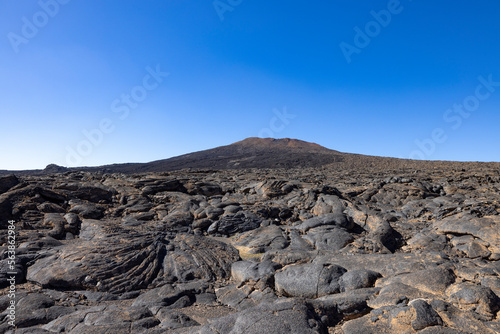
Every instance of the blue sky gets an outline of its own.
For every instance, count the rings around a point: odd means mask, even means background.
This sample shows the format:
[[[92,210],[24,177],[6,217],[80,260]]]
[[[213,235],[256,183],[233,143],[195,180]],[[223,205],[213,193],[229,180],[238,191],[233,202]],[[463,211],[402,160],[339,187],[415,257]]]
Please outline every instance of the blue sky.
[[[500,161],[500,152],[497,147],[500,137],[500,34],[500,2],[492,0],[467,1],[463,0],[319,1],[272,1],[224,0],[216,1],[160,0],[154,1],[98,0],[2,0],[0,4],[0,106],[2,130],[0,139],[1,169],[25,169],[44,168],[49,162],[65,166],[89,166],[125,162],[145,162],[228,144],[249,137],[264,136],[298,138],[344,152],[433,160]]]

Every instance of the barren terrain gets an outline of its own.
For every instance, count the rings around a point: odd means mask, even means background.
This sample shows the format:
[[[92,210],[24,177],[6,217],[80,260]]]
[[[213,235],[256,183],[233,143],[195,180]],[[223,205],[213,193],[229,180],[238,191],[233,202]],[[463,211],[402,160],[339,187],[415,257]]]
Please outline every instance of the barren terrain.
[[[500,333],[500,233],[500,170],[498,164],[474,163],[420,162],[350,155],[318,147],[278,142],[289,153],[286,158],[272,161],[289,168],[224,168],[220,166],[194,166],[190,169],[134,173],[97,170],[50,171],[9,175],[0,178],[1,255],[0,333],[12,330],[9,321],[7,229],[9,220],[14,220],[17,236],[16,263],[16,333],[346,333]],[[241,149],[247,160],[230,154],[225,159],[244,166],[256,156],[271,157],[286,152],[275,146],[259,148],[260,141]],[[317,154],[329,157],[311,168],[303,159],[318,158]]]

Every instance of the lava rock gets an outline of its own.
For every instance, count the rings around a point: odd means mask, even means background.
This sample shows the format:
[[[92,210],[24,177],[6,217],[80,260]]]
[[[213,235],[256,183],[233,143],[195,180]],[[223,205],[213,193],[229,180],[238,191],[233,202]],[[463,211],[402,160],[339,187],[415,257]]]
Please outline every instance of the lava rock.
[[[239,261],[232,264],[231,269],[231,275],[234,280],[238,282],[246,282],[250,280],[257,281],[261,279],[268,279],[274,276],[274,272],[282,266],[278,264],[271,261],[264,261],[256,263],[248,261]]]
[[[291,297],[316,298],[326,295],[340,292],[340,285],[339,281],[342,276],[347,270],[335,264],[321,263],[310,263],[306,264],[291,265],[284,268],[280,271],[276,272],[275,279],[276,291],[283,295]]]
[[[235,333],[258,334],[262,333],[291,334],[303,334],[324,333],[324,326],[314,313],[304,304],[299,301],[293,300],[281,300],[274,303],[263,303],[259,305],[231,315],[217,319],[210,324],[193,333],[207,334],[224,333]]]
[[[353,270],[347,272],[343,274],[339,281],[340,287],[340,291],[347,291],[364,288],[372,287],[377,279],[377,278],[381,276],[379,273],[369,270]]]
[[[19,184],[20,182],[18,178],[15,175],[11,174],[13,175],[1,176],[0,177],[0,194],[2,194],[6,192],[13,187]]]
[[[232,235],[236,233],[239,233],[256,229],[260,226],[262,221],[259,217],[254,214],[244,211],[240,211],[239,213],[233,214],[224,215],[220,220],[216,222],[209,228],[208,232],[213,234],[214,233],[220,233],[226,235]]]

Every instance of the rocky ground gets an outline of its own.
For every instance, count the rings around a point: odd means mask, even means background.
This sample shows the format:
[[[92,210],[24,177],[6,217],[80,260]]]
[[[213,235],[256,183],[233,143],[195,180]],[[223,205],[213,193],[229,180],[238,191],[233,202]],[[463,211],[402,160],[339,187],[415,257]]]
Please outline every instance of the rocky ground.
[[[5,176],[0,179],[0,288],[0,332],[31,333],[295,333],[500,333],[500,169],[487,168],[452,169],[421,170],[409,169],[351,170],[317,169],[193,171],[125,175],[78,171],[34,176]],[[9,325],[8,220],[14,220],[17,240],[16,259],[16,330]]]

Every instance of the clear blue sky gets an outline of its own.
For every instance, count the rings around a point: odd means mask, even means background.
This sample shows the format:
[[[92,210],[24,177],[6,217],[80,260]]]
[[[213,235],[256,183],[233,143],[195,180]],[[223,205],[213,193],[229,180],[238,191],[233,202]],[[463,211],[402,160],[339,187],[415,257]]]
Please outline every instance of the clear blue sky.
[[[347,1],[257,1],[119,0],[40,0],[5,0],[0,2],[0,109],[1,114],[0,169],[23,169],[44,168],[49,162],[67,166],[150,161],[227,144],[253,136],[290,137],[314,142],[339,151],[375,155],[436,160],[500,161],[500,109],[500,2],[493,0],[455,0]]]

